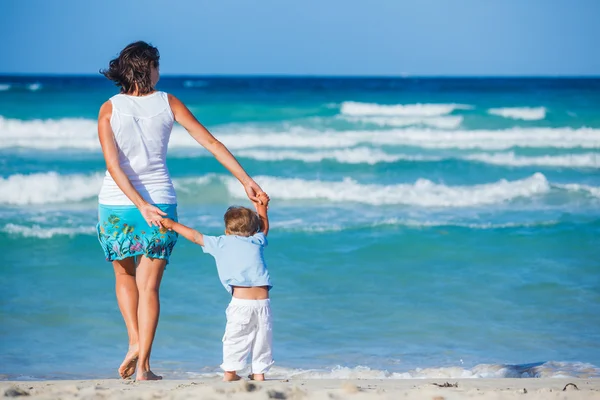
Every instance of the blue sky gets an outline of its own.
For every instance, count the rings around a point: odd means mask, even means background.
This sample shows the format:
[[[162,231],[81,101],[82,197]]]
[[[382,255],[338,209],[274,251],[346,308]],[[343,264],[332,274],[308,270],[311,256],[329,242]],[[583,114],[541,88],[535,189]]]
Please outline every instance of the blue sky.
[[[596,43],[600,37],[600,1],[594,0],[211,0],[105,0],[101,1],[73,0],[4,0],[0,5],[0,73],[96,74],[124,45],[136,40],[147,40],[160,48],[162,74],[278,74],[311,75],[600,75],[600,52]]]

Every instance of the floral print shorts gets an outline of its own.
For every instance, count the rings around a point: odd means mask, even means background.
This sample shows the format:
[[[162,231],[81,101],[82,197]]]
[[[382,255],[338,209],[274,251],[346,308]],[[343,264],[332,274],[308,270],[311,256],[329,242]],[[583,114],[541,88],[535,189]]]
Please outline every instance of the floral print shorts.
[[[138,209],[134,206],[116,206],[99,204],[99,222],[97,226],[98,239],[104,251],[107,261],[121,260],[130,257],[144,255],[150,258],[166,259],[168,263],[172,251],[177,241],[178,234],[161,227],[149,226]],[[155,204],[170,218],[177,222],[177,206],[173,204]]]

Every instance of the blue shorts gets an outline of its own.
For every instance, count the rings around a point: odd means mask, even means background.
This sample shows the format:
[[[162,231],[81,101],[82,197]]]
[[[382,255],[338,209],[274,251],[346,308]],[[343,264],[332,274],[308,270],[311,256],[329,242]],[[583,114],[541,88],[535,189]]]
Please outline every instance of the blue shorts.
[[[139,211],[135,206],[116,206],[99,204],[99,221],[97,225],[97,232],[99,241],[104,251],[106,260],[111,261],[120,260],[131,257],[144,255],[150,258],[164,259],[168,261],[179,236],[176,232],[154,226],[150,227]],[[177,204],[156,204],[156,206],[166,213],[169,218],[177,221]]]

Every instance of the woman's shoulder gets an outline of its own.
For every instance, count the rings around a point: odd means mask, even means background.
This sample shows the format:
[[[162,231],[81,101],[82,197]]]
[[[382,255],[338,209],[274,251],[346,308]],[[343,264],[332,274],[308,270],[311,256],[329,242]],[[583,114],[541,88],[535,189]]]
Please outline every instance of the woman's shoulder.
[[[113,105],[111,99],[113,98],[106,100],[100,107],[99,113],[99,117],[103,117],[108,116],[109,118],[112,113],[113,109]]]
[[[171,105],[174,102],[178,101],[177,96],[176,98],[173,94],[166,92],[160,92],[163,93],[165,97],[169,102]]]
[[[107,102],[112,102],[113,100],[121,98],[125,96],[123,93],[117,93],[107,99]]]
[[[164,93],[165,93],[166,98],[172,110],[175,111],[182,108],[183,107],[185,107],[184,103],[175,96],[174,95],[169,93],[163,92]]]
[[[110,97],[103,103],[102,107],[108,107],[112,110],[113,107],[116,106],[118,107],[119,102],[124,96],[123,94],[119,93],[116,94]]]

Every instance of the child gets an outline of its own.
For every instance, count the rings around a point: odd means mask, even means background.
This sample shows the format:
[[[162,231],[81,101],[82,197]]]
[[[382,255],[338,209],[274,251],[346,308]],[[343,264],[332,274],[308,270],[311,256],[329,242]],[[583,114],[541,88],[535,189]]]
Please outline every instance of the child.
[[[269,295],[269,291],[272,287],[268,270],[263,257],[263,250],[267,245],[267,236],[269,228],[267,206],[270,199],[266,193],[260,192],[258,197],[262,204],[255,203],[256,212],[244,207],[230,207],[224,215],[225,235],[216,237],[206,235],[167,218],[161,219],[161,224],[166,228],[174,231],[202,247],[204,252],[212,255],[215,259],[219,277],[226,290],[232,294],[232,299],[226,311],[227,321],[223,342],[223,362],[220,367],[224,370],[224,381],[233,381],[241,379],[237,372],[245,367],[248,356],[252,353],[252,372],[249,379],[264,381],[264,375],[273,364],[272,351],[272,322]]]

